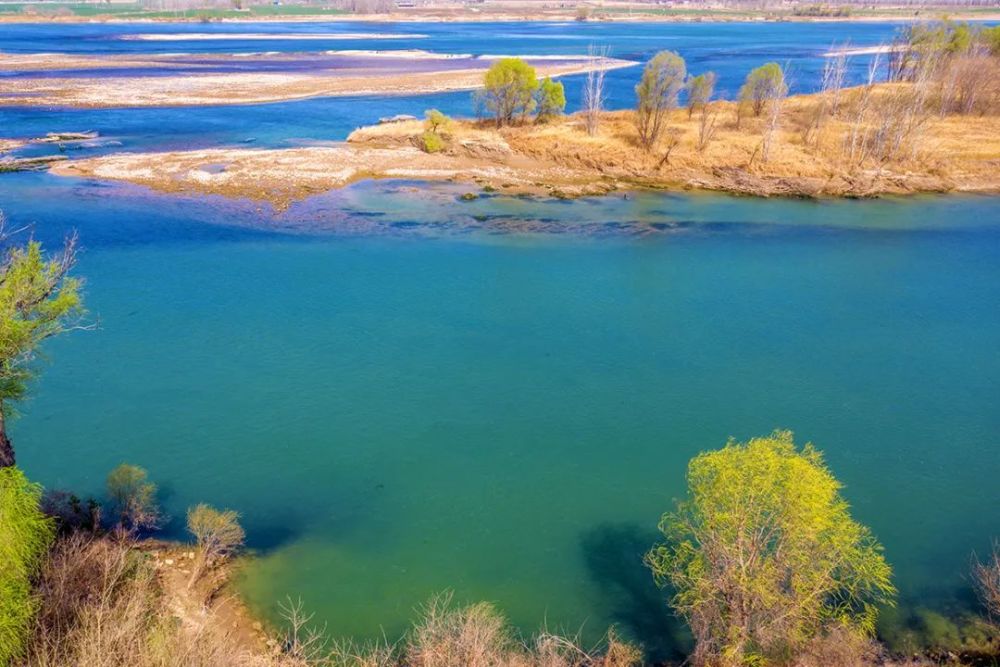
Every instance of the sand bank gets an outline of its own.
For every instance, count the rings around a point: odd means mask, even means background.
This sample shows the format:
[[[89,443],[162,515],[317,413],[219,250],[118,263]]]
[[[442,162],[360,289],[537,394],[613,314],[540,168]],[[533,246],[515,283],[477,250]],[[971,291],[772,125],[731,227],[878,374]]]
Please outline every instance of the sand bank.
[[[123,35],[118,38],[122,40],[139,41],[225,41],[240,40],[255,41],[278,40],[300,41],[307,40],[368,40],[413,39],[426,38],[426,35],[419,34],[346,32],[340,33],[223,33],[144,33]]]
[[[472,60],[469,68],[435,70],[428,66],[421,71],[405,72],[359,67],[344,70],[322,69],[284,73],[244,71],[227,73],[171,75],[150,77],[124,76],[54,78],[0,77],[0,106],[55,106],[81,108],[152,107],[247,104],[277,102],[316,97],[421,94],[474,89],[482,85],[483,74],[491,62]],[[586,72],[592,67],[586,62],[575,61],[563,62],[546,61],[535,64],[539,76],[562,76]],[[604,65],[609,69],[632,66],[630,61],[610,60]]]

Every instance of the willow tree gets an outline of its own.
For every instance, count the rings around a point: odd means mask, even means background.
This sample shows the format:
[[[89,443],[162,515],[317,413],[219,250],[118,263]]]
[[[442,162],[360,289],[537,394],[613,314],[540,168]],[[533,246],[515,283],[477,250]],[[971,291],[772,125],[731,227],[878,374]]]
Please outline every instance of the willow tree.
[[[14,450],[7,432],[10,403],[25,398],[28,382],[34,375],[39,346],[44,340],[74,327],[82,311],[79,280],[68,275],[76,260],[76,238],[69,237],[60,253],[49,256],[44,253],[40,242],[32,239],[23,245],[10,244],[4,249],[0,270],[0,467],[12,466],[15,462]],[[9,241],[9,234],[5,233],[4,220],[0,214],[0,244]]]
[[[658,53],[646,64],[639,83],[635,88],[637,103],[635,120],[640,142],[645,149],[651,149],[662,134],[664,121],[668,113],[677,107],[679,93],[683,89],[686,76],[686,65],[682,57],[673,51],[663,51]]]
[[[658,582],[674,588],[673,605],[691,627],[697,645],[692,660],[695,665],[736,666],[782,662],[831,638],[842,644],[855,639],[862,642],[874,633],[879,604],[890,603],[895,592],[890,580],[891,570],[870,530],[851,518],[848,504],[840,494],[841,486],[827,468],[820,453],[809,444],[797,450],[790,432],[779,432],[744,443],[730,441],[723,449],[700,454],[688,464],[689,497],[661,519],[660,528],[667,541],[647,553],[646,560]]]

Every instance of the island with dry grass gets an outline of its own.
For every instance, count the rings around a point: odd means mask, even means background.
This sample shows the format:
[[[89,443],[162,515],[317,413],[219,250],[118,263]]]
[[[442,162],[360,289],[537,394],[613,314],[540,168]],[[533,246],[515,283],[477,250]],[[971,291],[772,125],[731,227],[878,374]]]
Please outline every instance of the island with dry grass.
[[[266,201],[278,208],[320,192],[370,178],[453,181],[504,193],[580,196],[634,188],[699,189],[759,195],[867,197],[895,192],[1000,192],[1000,115],[933,114],[908,128],[898,147],[877,146],[885,132],[876,126],[892,119],[871,109],[897,104],[912,93],[912,83],[845,89],[836,110],[816,128],[816,115],[829,100],[822,94],[794,96],[785,100],[774,130],[772,118],[751,116],[737,120],[739,102],[710,102],[705,113],[676,109],[666,117],[664,134],[650,149],[643,146],[636,131],[634,111],[601,112],[597,133],[588,134],[583,114],[560,116],[549,121],[500,127],[478,120],[452,120],[445,131],[446,142],[441,151],[428,152],[420,146],[426,125],[419,119],[360,128],[338,145],[267,150],[239,148],[146,153],[123,153],[61,163],[51,168],[55,174],[132,182],[165,192],[203,193]]]

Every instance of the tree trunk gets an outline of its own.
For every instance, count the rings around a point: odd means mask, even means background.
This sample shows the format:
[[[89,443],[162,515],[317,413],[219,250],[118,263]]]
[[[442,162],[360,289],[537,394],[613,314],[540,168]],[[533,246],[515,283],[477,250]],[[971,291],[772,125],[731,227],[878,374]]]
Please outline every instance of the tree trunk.
[[[12,444],[7,435],[2,401],[0,403],[0,468],[5,467],[11,467],[15,465],[15,456]]]

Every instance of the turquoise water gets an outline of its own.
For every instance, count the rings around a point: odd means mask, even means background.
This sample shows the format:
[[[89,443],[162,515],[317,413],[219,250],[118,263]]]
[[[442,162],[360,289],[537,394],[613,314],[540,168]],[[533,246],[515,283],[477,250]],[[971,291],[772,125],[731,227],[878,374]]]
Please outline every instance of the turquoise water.
[[[98,492],[105,472],[123,459],[145,466],[161,484],[176,527],[185,507],[199,500],[240,509],[259,559],[244,584],[251,602],[268,614],[284,596],[302,597],[335,634],[371,637],[401,633],[417,605],[438,590],[453,589],[461,599],[496,601],[521,628],[581,628],[591,638],[613,621],[664,656],[684,645],[638,557],[654,540],[657,518],[683,490],[684,464],[700,450],[782,427],[822,447],[861,520],[871,525],[887,547],[904,603],[954,611],[967,604],[966,566],[972,549],[983,549],[998,532],[997,398],[1000,381],[1000,224],[996,199],[962,197],[832,203],[652,195],[565,202],[496,199],[472,204],[492,221],[539,215],[535,232],[506,234],[434,222],[463,219],[457,190],[435,185],[414,197],[408,183],[352,187],[328,203],[365,222],[373,215],[399,234],[301,235],[295,210],[267,223],[282,234],[229,223],[252,215],[236,206],[145,195],[136,188],[98,196],[103,216],[81,230],[94,241],[79,265],[100,330],[59,339],[50,347],[51,365],[15,428],[22,464],[46,485]],[[45,202],[70,198],[66,182],[30,174],[7,212],[19,219],[81,222]]]
[[[466,187],[399,182],[361,184],[306,200],[280,214],[248,202],[152,194],[140,188],[22,172],[0,176],[0,209],[49,245],[76,228],[86,249],[79,264],[97,331],[73,333],[47,346],[48,366],[13,429],[21,463],[32,477],[51,487],[99,494],[107,471],[124,460],[143,465],[160,484],[171,535],[181,535],[185,507],[204,501],[242,511],[256,561],[241,584],[253,606],[273,618],[278,600],[300,596],[334,636],[396,637],[430,594],[452,588],[459,599],[495,601],[526,632],[545,624],[596,638],[613,622],[657,656],[678,655],[686,641],[639,559],[656,538],[656,520],[684,490],[684,465],[698,451],[785,427],[824,449],[859,519],[873,527],[895,568],[904,611],[926,606],[952,615],[972,604],[966,574],[970,556],[1000,534],[1000,410],[1000,199],[987,197],[921,197],[863,202],[817,202],[653,193],[569,201],[490,197],[460,202]],[[482,53],[501,51],[486,37],[502,33],[505,52],[575,53],[600,36],[623,58],[677,46],[693,69],[717,68],[725,91],[750,67],[785,53],[802,74],[815,73],[830,42],[879,43],[895,28],[885,24],[407,26],[382,28],[428,34],[391,47]],[[129,150],[240,144],[280,146],[334,139],[388,111],[466,110],[467,94],[427,98],[339,99],[244,107],[156,110],[0,109],[3,136],[33,136],[49,130],[97,129]],[[15,26],[0,35],[0,49],[20,51],[262,49],[254,43],[147,43],[116,40],[122,26]],[[157,30],[340,30],[344,25],[168,26]],[[619,70],[612,80],[611,105],[627,106],[639,70]],[[381,45],[308,44],[308,48],[387,48]],[[265,48],[289,50],[302,45],[268,42]]]

